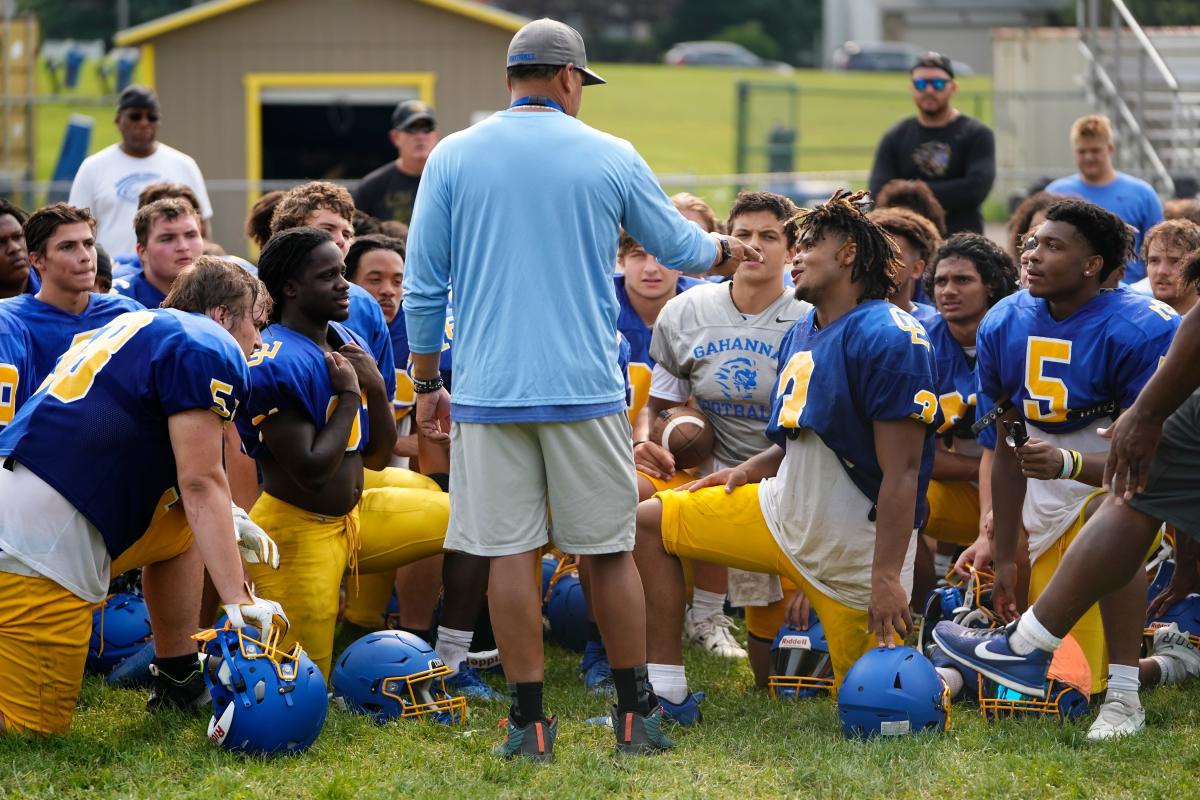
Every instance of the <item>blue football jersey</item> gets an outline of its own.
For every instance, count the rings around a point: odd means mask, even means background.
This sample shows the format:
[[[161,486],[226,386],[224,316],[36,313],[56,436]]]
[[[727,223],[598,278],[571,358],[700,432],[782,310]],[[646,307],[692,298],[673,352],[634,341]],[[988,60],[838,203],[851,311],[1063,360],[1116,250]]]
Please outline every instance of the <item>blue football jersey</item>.
[[[875,451],[873,422],[913,419],[926,425],[927,433],[919,478],[917,511],[914,527],[918,527],[924,518],[924,499],[933,461],[932,437],[937,419],[937,373],[934,353],[924,328],[912,316],[886,301],[865,301],[824,329],[813,329],[817,319],[815,309],[789,329],[779,347],[779,367],[767,437],[786,449],[790,430],[811,429],[838,456],[852,480],[872,502],[877,502],[883,473]]]
[[[7,304],[0,302],[0,430],[8,425],[14,417],[17,410],[31,393],[32,376],[33,372],[31,359],[32,343],[27,329],[16,316],[7,310]]]
[[[168,309],[136,311],[119,316],[61,360],[49,378],[18,412],[11,424],[0,433],[0,457],[12,456],[60,493],[100,531],[110,556],[116,557],[144,534],[162,494],[176,484],[176,468],[167,425],[169,416],[195,409],[211,410],[224,420],[233,420],[249,394],[249,375],[245,357],[232,336],[207,316]]]
[[[145,308],[152,309],[160,307],[166,295],[146,279],[143,270],[139,269],[121,278],[114,276],[111,293],[133,299]]]
[[[935,354],[937,368],[939,408],[941,419],[937,434],[950,434],[959,438],[975,438],[971,431],[975,418],[977,376],[975,368],[975,358],[967,355],[960,343],[953,336],[949,327],[941,317],[937,316],[925,326]]]
[[[632,393],[629,409],[631,420],[635,418],[648,400],[653,368],[656,364],[650,352],[653,329],[646,325],[631,304],[625,285],[625,275],[614,275],[614,285],[619,307],[617,328],[627,342],[630,352],[630,362],[628,368],[622,370]],[[676,295],[705,282],[695,278],[680,276],[677,281]]]
[[[396,389],[393,394],[396,419],[401,421],[411,410],[415,401],[415,393],[411,373],[411,361],[404,315],[402,308],[388,326],[390,338],[392,342],[396,381]],[[445,385],[449,392],[451,380],[450,375],[452,367],[451,355],[452,351],[451,340],[453,328],[452,310],[448,308],[446,327],[439,368]]]
[[[923,325],[927,329],[935,320],[940,319],[940,315],[935,306],[921,302],[917,302],[914,297],[913,309],[909,313]]]
[[[989,311],[979,326],[977,358],[977,413],[981,417],[991,412],[994,403],[1009,399],[1027,421],[1048,432],[1067,433],[1080,430],[1131,405],[1165,355],[1181,319],[1171,307],[1155,299],[1122,290],[1103,291],[1065,320],[1057,321],[1050,314],[1047,302],[1023,290],[1000,301]]]
[[[630,377],[631,355],[631,349],[628,341],[619,330],[617,334],[618,342],[618,362],[619,368],[625,377],[625,388],[627,408],[633,410],[634,396],[633,389]]]
[[[333,389],[322,349],[310,339],[276,322],[262,332],[263,346],[250,357],[249,363],[252,392],[245,411],[238,421],[238,429],[248,453],[256,458],[264,446],[259,427],[268,416],[283,410],[297,411],[311,421],[320,431],[337,406],[338,399]],[[359,451],[365,448],[369,435],[365,398],[346,445],[346,452]],[[370,352],[369,348],[360,336],[340,323],[330,322],[330,326],[338,338],[345,344],[353,343]]]
[[[144,309],[143,305],[124,296],[90,293],[88,305],[81,314],[76,315],[44,302],[31,295],[23,295],[6,300],[2,305],[18,316],[29,331],[32,343],[31,358],[31,391],[37,388],[41,381],[53,371],[59,357],[75,345],[91,337],[96,332],[121,314]]]
[[[354,283],[349,284],[350,307],[349,316],[342,324],[359,335],[362,340],[358,344],[373,355],[383,378],[388,395],[394,397],[397,390],[394,355],[391,335],[385,318],[376,300],[366,290]]]

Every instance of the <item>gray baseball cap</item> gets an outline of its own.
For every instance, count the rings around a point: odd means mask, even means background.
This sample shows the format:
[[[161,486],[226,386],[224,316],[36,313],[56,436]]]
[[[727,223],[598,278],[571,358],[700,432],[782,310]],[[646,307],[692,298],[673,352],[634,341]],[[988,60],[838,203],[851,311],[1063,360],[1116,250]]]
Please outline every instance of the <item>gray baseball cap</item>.
[[[516,33],[510,43],[507,56],[507,66],[539,65],[558,66],[570,63],[583,74],[583,85],[605,84],[605,80],[587,68],[587,60],[583,38],[575,29],[561,22],[544,18],[527,24]]]

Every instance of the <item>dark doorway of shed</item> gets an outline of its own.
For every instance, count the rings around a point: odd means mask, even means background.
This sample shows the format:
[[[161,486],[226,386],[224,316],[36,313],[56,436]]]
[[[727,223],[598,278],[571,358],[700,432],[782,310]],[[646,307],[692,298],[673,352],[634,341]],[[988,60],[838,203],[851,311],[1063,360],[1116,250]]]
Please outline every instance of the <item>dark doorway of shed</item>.
[[[351,180],[360,178],[379,166],[396,158],[396,151],[389,140],[390,119],[395,104],[356,104],[336,101],[322,104],[266,103],[262,104],[262,177],[266,180],[311,179]]]

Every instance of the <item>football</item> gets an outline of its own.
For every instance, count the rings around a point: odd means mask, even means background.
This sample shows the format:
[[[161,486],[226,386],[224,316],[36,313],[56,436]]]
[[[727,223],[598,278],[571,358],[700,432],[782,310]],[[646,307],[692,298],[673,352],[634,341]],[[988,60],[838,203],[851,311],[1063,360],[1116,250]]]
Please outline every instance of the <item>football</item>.
[[[662,411],[656,416],[651,432],[651,440],[669,450],[674,457],[677,469],[687,469],[698,466],[706,462],[712,454],[714,439],[713,429],[702,412],[690,406],[676,406]]]

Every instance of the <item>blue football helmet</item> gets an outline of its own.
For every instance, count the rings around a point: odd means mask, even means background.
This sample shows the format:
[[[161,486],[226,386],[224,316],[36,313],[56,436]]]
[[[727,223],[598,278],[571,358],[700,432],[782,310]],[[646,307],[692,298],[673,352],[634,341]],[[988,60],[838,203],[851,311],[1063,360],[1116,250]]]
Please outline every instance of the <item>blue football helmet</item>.
[[[957,615],[967,608],[963,585],[946,585],[936,587],[930,591],[925,600],[924,610],[919,628],[917,649],[925,653],[932,641],[932,631],[938,622],[945,620],[954,621]]]
[[[1176,623],[1180,632],[1187,635],[1193,645],[1200,647],[1200,594],[1193,593],[1172,605],[1158,617],[1148,621],[1145,633],[1146,639],[1152,639],[1155,631],[1172,623]]]
[[[868,651],[848,670],[838,694],[838,707],[844,734],[849,738],[865,739],[947,729],[950,724],[949,690],[927,657],[908,647],[897,647],[893,649],[879,648]]]
[[[557,557],[550,552],[542,556],[541,565],[541,594],[543,607],[548,600],[552,581],[559,565],[559,561]]]
[[[1167,588],[1173,575],[1175,564],[1174,560],[1166,560],[1159,563],[1150,578],[1147,591],[1147,606],[1160,594]]]
[[[204,676],[213,704],[213,715],[208,726],[208,739],[228,750],[259,755],[290,754],[306,750],[318,736],[326,718],[328,703],[323,675],[297,642],[288,653],[278,649],[279,631],[274,629],[268,642],[263,642],[257,630],[250,627],[232,628],[228,626],[203,632],[195,637],[204,642]]]
[[[977,673],[975,677],[981,714],[987,720],[1018,716],[1038,715],[1047,716],[1062,721],[1071,721],[1088,713],[1092,680],[1091,669],[1085,654],[1073,636],[1068,634],[1055,652],[1047,674],[1044,697],[1030,696],[1002,686]]]
[[[781,626],[771,646],[769,661],[768,691],[773,699],[802,699],[816,696],[820,692],[831,692],[834,685],[831,657],[823,628],[815,612],[810,610],[808,630],[801,630],[785,624]]]
[[[587,606],[583,588],[576,571],[564,571],[560,568],[551,583],[549,597],[546,604],[545,615],[548,621],[551,640],[576,652],[582,652],[586,645],[588,636],[587,613]]]
[[[334,665],[331,681],[336,700],[348,710],[367,715],[381,723],[392,719],[427,716],[439,722],[465,724],[467,713],[466,697],[451,696],[446,689],[444,679],[451,671],[429,644],[412,633],[392,630],[367,634],[347,647]]]
[[[144,599],[136,595],[126,593],[110,594],[93,612],[92,627],[86,664],[87,671],[98,674],[106,674],[127,658],[139,652],[151,638],[150,620]]]

